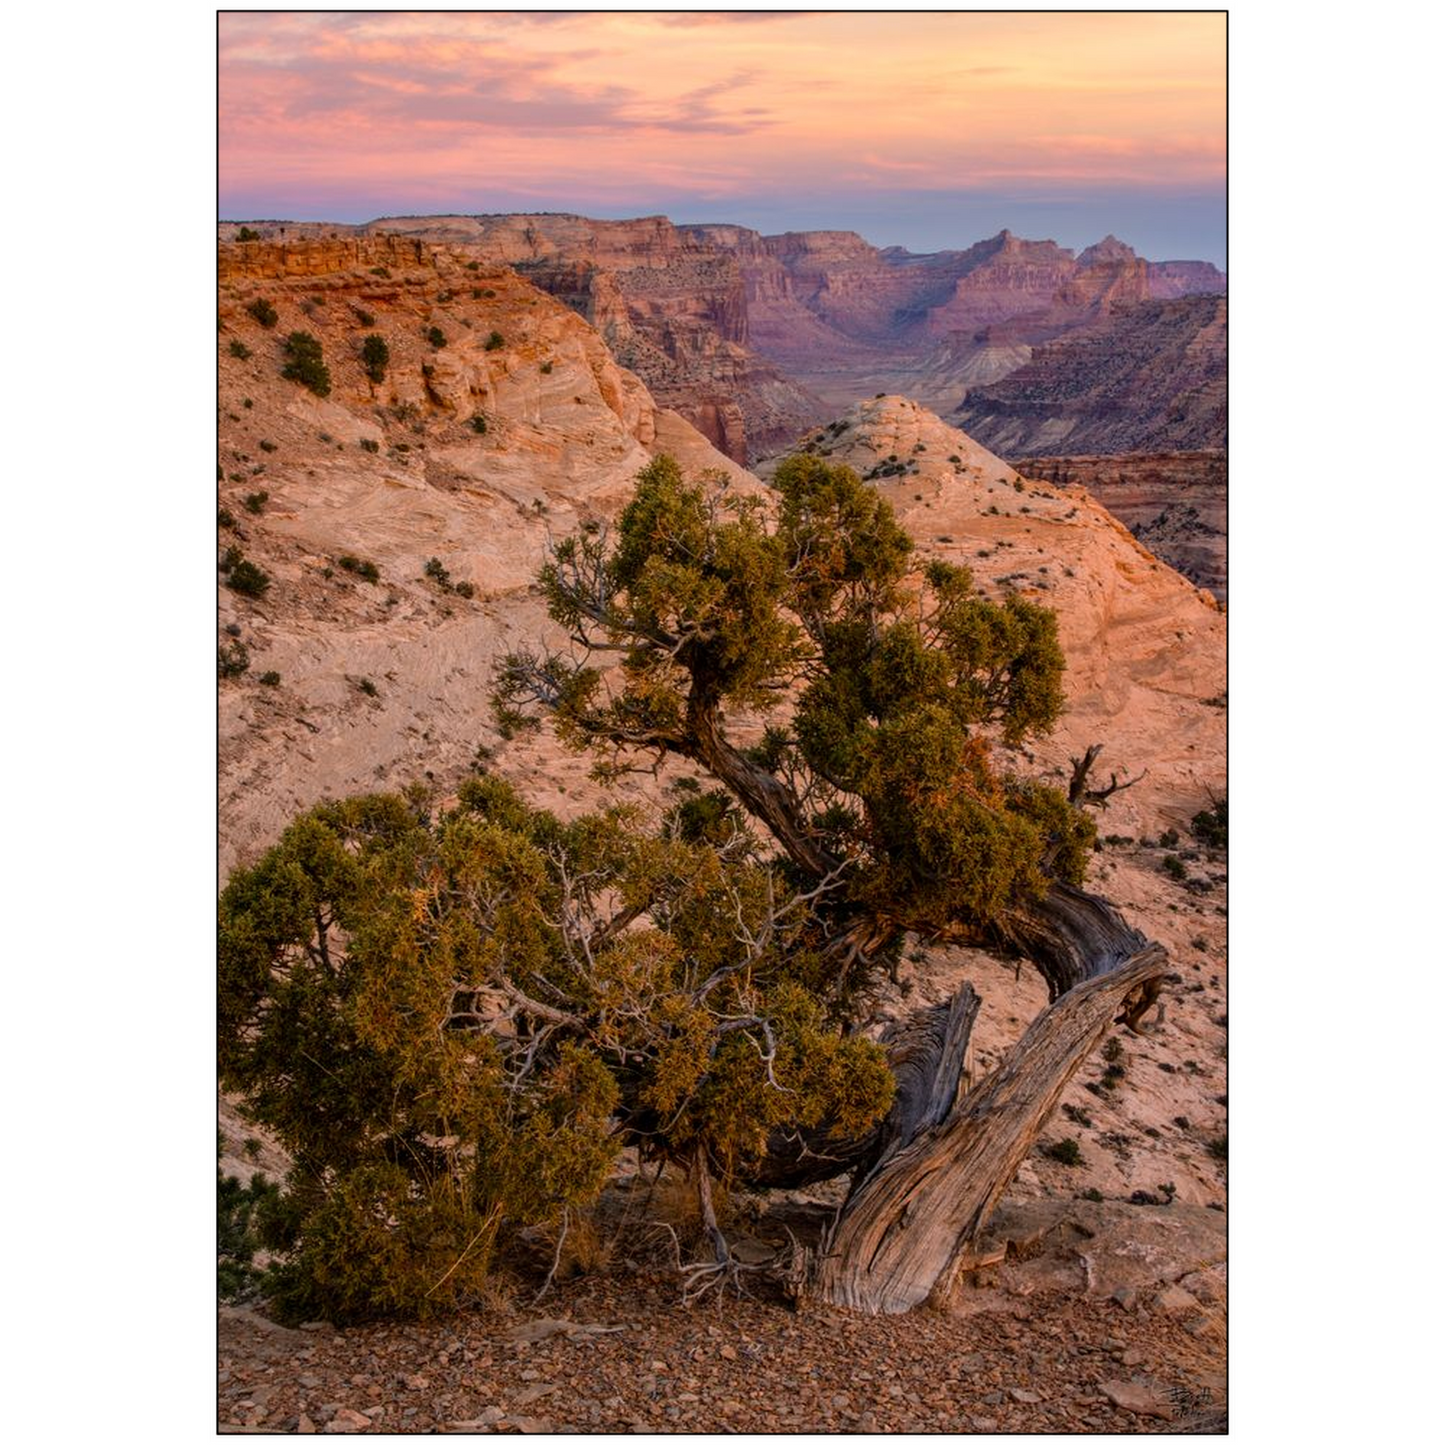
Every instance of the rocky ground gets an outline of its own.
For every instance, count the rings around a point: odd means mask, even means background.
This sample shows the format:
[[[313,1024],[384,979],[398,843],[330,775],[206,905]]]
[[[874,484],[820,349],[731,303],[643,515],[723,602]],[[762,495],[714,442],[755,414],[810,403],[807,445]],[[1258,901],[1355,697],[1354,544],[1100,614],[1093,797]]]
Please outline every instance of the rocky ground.
[[[1096,1298],[1063,1287],[1033,1289],[1021,1265],[1011,1265],[977,1295],[990,1297],[988,1308],[867,1319],[824,1308],[794,1313],[774,1301],[743,1299],[685,1308],[665,1275],[563,1284],[539,1306],[518,1288],[501,1296],[494,1308],[437,1325],[283,1329],[247,1309],[223,1308],[219,1333],[219,1420],[222,1431],[326,1433],[775,1432],[1130,1432],[1222,1429],[1226,1404],[1222,1333],[1217,1308],[1175,1284],[1143,1295]]]

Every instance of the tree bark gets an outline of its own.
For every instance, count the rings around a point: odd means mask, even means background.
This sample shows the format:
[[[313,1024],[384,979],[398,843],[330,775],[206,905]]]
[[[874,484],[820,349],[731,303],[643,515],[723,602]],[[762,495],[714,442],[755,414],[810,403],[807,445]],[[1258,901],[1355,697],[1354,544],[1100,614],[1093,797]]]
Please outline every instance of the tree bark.
[[[923,1130],[945,1120],[957,1099],[970,1032],[981,1003],[971,985],[966,984],[951,1000],[925,1008],[889,1025],[879,1039],[897,1086],[890,1112],[880,1124],[862,1137],[842,1137],[825,1126],[816,1129],[777,1131],[769,1138],[766,1155],[748,1173],[746,1182],[755,1187],[795,1189],[852,1171],[861,1179]]]
[[[881,1157],[847,1200],[816,1261],[809,1294],[824,1301],[869,1313],[897,1313],[946,1296],[969,1249],[1055,1107],[1067,1083],[1116,1018],[1134,1016],[1137,996],[1156,986],[1165,969],[1165,952],[1159,944],[1145,944],[1103,900],[1093,900],[1105,913],[1069,897],[1059,916],[1088,925],[1058,943],[1058,959],[1072,955],[1082,936],[1102,928],[1099,920],[1110,916],[1142,945],[1131,957],[1095,966],[1036,1019],[998,1069],[937,1121]]]

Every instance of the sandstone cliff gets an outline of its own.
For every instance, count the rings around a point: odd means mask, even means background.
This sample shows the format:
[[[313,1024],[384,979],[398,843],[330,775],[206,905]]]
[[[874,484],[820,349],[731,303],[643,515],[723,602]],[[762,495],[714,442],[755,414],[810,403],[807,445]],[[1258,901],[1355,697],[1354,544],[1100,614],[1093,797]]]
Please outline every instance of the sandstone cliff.
[[[1090,325],[1038,349],[1027,364],[1001,380],[971,391],[956,413],[959,424],[999,452],[1016,458],[1038,455],[1181,451],[1225,448],[1227,440],[1227,302],[1224,297],[1198,296],[1169,301],[1149,301],[1117,308]]]
[[[543,625],[544,611],[533,585],[548,537],[615,514],[647,458],[665,449],[692,471],[713,468],[749,486],[752,481],[675,413],[660,407],[583,320],[503,267],[468,262],[413,239],[381,236],[223,246],[220,259],[219,416],[220,502],[231,521],[218,538],[271,575],[270,589],[258,600],[221,588],[222,645],[242,644],[250,669],[220,687],[220,803],[223,870],[270,842],[293,812],[325,797],[430,778],[443,786],[461,776],[489,731],[486,697],[492,657]],[[299,329],[320,340],[332,387],[325,399],[281,376],[284,337]],[[370,382],[360,360],[363,338],[382,335],[391,353],[383,382]],[[247,309],[260,300],[274,307],[279,320],[268,330]],[[433,557],[448,576],[446,585],[425,570]],[[378,570],[375,583],[350,568],[370,563]]]

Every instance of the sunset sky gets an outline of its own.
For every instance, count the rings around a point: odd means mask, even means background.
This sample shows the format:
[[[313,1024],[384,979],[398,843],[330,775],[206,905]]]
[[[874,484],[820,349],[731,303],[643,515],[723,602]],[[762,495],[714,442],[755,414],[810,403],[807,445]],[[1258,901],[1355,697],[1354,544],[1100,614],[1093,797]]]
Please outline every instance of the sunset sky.
[[[608,218],[662,213],[679,222],[730,221],[766,230],[852,228],[874,243],[923,250],[965,246],[1002,228],[1080,248],[1111,231],[1153,259],[1202,258],[1224,265],[1225,27],[1224,14],[354,13],[233,13],[220,15],[220,216],[360,221],[388,214],[561,210]]]

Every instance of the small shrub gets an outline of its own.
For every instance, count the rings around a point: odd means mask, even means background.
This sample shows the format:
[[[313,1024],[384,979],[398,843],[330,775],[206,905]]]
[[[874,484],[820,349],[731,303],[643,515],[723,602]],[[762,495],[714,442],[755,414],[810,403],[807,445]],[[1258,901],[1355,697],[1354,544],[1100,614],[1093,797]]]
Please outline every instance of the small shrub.
[[[1180,836],[1176,829],[1171,828],[1160,834],[1158,847],[1176,849],[1180,841]]]
[[[249,670],[249,650],[239,641],[233,641],[218,648],[218,676],[223,679],[239,676]]]
[[[425,576],[434,580],[445,586],[449,584],[450,579],[448,570],[437,557],[432,557],[426,562],[424,570]]]
[[[1123,1047],[1118,1037],[1110,1037],[1102,1049],[1102,1054],[1106,1061],[1113,1062],[1119,1060],[1123,1055]]]
[[[1191,822],[1191,831],[1198,840],[1209,847],[1227,849],[1227,799],[1216,802],[1212,809],[1202,810],[1195,814]]]
[[[1019,479],[1015,479],[1012,484],[1015,491],[1021,494],[1025,489],[1023,481]]]
[[[277,324],[278,314],[273,306],[263,298],[258,298],[246,308],[249,314],[263,327],[267,329],[272,328]]]
[[[260,675],[258,681],[261,685],[269,687],[278,687],[282,679],[278,671],[270,670]]]
[[[1078,1196],[1081,1199],[1096,1203],[1100,1203],[1104,1202],[1104,1195],[1096,1188],[1090,1188],[1081,1192]]]
[[[433,326],[426,332],[426,338],[434,349],[440,349],[446,345],[446,337],[439,327]]]
[[[244,398],[242,402],[243,409],[247,409],[248,410],[253,408],[253,402],[251,398]]]
[[[244,500],[244,504],[247,511],[253,514],[258,515],[262,513],[269,498],[269,493],[264,490],[248,494]]]
[[[266,453],[273,453],[278,449],[277,445],[267,440],[261,440],[258,444],[260,449]]]
[[[373,439],[366,438],[362,438],[359,443],[361,449],[373,454],[379,453],[380,447],[379,442]]]
[[[490,299],[495,297],[497,293],[493,288],[485,288],[482,293],[483,297]]]
[[[252,352],[245,344],[238,339],[233,339],[229,345],[229,351],[232,356],[243,361],[250,359]]]
[[[1177,855],[1169,854],[1163,860],[1161,866],[1163,872],[1173,880],[1182,882],[1187,879],[1188,875],[1186,866]]]
[[[553,370],[553,362],[550,360],[541,365],[540,370],[541,374],[546,375],[550,375]]]
[[[472,416],[469,424],[472,430],[478,434],[485,435],[488,429],[488,425],[486,417],[480,413]]]
[[[1207,1148],[1209,1154],[1214,1158],[1222,1161],[1227,1160],[1227,1135],[1222,1135],[1209,1141]]]
[[[382,337],[373,333],[364,339],[362,350],[363,365],[369,379],[376,384],[384,379],[389,359],[389,347]]]
[[[374,583],[378,582],[380,578],[379,568],[374,562],[360,559],[354,555],[346,554],[337,559],[337,563],[342,569],[354,574],[369,582]]]
[[[321,398],[329,395],[331,388],[329,369],[325,366],[321,343],[311,333],[296,331],[288,336],[286,344],[287,363],[281,372],[284,378],[296,381]]]
[[[475,594],[474,586],[469,582],[463,581],[455,584],[453,590],[455,594],[464,598],[469,599],[473,598]]]
[[[235,239],[240,242],[249,242],[258,241],[262,238],[259,232],[247,226],[241,226],[237,233]]]
[[[1045,1156],[1059,1163],[1072,1167],[1082,1164],[1082,1155],[1078,1139],[1070,1137],[1044,1146],[1041,1151]]]
[[[369,328],[375,325],[375,318],[373,314],[361,308],[356,308],[355,315],[357,321],[359,325],[365,328]]]
[[[271,579],[259,566],[240,556],[237,549],[228,549],[229,566],[223,568],[227,575],[226,585],[235,592],[248,597],[261,598],[269,588]]]
[[[360,678],[357,685],[360,691],[369,697],[378,697],[378,690],[374,682],[368,678]]]
[[[236,528],[236,520],[233,514],[225,507],[218,508],[218,526],[222,528],[231,529]]]
[[[375,275],[389,280],[391,274],[386,266],[376,266],[369,269],[371,274]]]
[[[263,1274],[251,1263],[259,1246],[257,1223],[259,1217],[276,1206],[280,1198],[279,1186],[266,1182],[260,1174],[254,1174],[249,1185],[243,1185],[239,1179],[222,1174],[218,1167],[218,1295],[222,1300],[241,1301],[253,1298],[258,1294]]]
[[[505,344],[504,338],[499,331],[493,329],[488,336],[484,344],[484,349],[490,351],[501,349]]]

